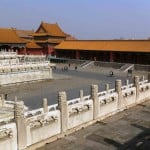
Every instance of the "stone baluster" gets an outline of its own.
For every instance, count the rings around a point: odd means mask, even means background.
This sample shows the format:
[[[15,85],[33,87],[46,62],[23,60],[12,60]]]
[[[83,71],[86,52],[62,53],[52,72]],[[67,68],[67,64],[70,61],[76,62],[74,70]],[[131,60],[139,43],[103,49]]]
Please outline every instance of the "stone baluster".
[[[109,84],[105,84],[105,89],[108,94],[109,88]]]
[[[100,109],[100,103],[98,97],[98,85],[92,85],[91,88],[91,97],[93,100],[93,110],[94,108],[93,113],[93,119],[97,119],[99,115]]]
[[[23,101],[17,101],[17,98],[15,98],[14,109],[14,118],[16,123],[17,129],[17,137],[18,149],[21,150],[26,148],[27,146],[27,131],[26,122],[24,116],[24,105]]]
[[[0,95],[0,107],[3,107],[2,98]]]
[[[47,113],[48,111],[48,107],[47,98],[44,98],[43,101],[43,107],[44,113]]]
[[[125,85],[128,86],[129,84],[129,80],[127,78],[125,81]]]
[[[52,79],[53,78],[52,69],[50,66],[49,71],[49,77]]]
[[[4,94],[1,94],[0,99],[0,107],[4,107],[5,103]]]
[[[150,82],[150,73],[148,73],[148,82]]]
[[[58,99],[58,107],[60,111],[61,121],[61,132],[64,133],[67,131],[68,127],[68,120],[69,116],[68,111],[67,96],[65,91],[61,92],[59,92]]]
[[[122,98],[122,90],[121,89],[122,85],[122,81],[120,80],[116,80],[115,83],[115,91],[117,92],[118,96],[118,110],[122,109],[121,108]]]
[[[145,76],[143,74],[142,79],[143,83],[145,80]]]
[[[139,98],[139,91],[140,93],[139,89],[140,91],[140,86],[139,81],[139,79],[140,81],[139,76],[135,76],[134,79],[134,85],[136,89],[136,102],[138,102]]]
[[[79,97],[80,95],[80,100],[83,101],[84,100],[83,97],[84,97],[83,94],[83,90],[80,90],[80,91],[79,95],[80,93]]]

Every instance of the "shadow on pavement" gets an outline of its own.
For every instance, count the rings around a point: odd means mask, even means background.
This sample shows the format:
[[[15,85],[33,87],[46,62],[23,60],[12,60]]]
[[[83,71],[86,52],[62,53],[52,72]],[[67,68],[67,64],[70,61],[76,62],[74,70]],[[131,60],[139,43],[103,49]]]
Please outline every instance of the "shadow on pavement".
[[[112,145],[118,149],[116,150],[149,150],[150,148],[150,129],[136,124],[130,124],[133,126],[137,128],[141,128],[139,129],[144,130],[142,132],[133,138],[129,141],[128,141],[123,144],[121,144],[113,140],[108,138],[104,138],[104,141],[111,145]]]

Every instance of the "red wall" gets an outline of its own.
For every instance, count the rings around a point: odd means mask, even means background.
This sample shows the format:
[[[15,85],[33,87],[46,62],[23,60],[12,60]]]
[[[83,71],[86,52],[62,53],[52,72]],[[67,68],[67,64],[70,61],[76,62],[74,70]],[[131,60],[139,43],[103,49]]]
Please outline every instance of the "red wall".
[[[27,49],[26,52],[27,55],[44,55],[43,50],[44,49]]]
[[[37,49],[39,48],[34,49],[32,48],[20,49],[18,50],[18,54],[23,55],[48,55],[54,53],[54,48],[51,46],[50,46],[43,48],[41,48]]]
[[[17,50],[17,51],[19,55],[26,55],[26,48],[21,48]]]
[[[48,46],[48,49],[47,54],[51,54],[55,51],[54,50],[53,46]]]

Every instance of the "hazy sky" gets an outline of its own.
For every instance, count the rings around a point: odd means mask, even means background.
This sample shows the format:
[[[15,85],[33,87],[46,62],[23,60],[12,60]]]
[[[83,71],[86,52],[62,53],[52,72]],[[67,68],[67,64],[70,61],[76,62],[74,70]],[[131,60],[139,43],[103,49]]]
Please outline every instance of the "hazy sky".
[[[71,34],[79,39],[108,39],[121,38],[119,37],[126,38],[146,38],[150,37],[150,0],[0,0],[0,27],[15,27],[19,29],[32,29],[36,30],[42,21],[52,23],[56,23],[56,21],[65,32]]]

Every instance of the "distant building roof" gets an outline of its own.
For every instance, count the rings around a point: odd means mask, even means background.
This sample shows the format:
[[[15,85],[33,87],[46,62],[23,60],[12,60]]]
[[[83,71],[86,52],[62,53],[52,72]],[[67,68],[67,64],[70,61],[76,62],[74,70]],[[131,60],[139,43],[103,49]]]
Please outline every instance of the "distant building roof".
[[[14,29],[19,37],[22,38],[28,39],[32,39],[33,38],[32,34],[33,36],[34,32],[33,30],[23,30],[15,29],[14,27]]]
[[[61,49],[68,50],[83,50],[100,51],[113,51],[130,52],[150,52],[150,40],[74,40],[72,41],[64,41],[59,44],[60,45],[55,46],[56,51],[57,50]]]
[[[68,35],[66,38],[66,40],[78,40],[78,39],[71,35]]]
[[[14,29],[0,28],[0,43],[5,44],[9,44],[7,43],[12,44],[24,44],[25,42],[20,38],[18,36],[14,30]]]
[[[66,37],[67,35],[67,34],[63,32],[57,23],[53,24],[47,23],[42,22],[39,27],[35,34],[33,35],[36,36],[42,36],[46,35],[55,36]]]
[[[37,49],[43,48],[34,42],[36,41],[31,40],[33,41],[31,41],[26,44],[26,48]]]
[[[60,39],[50,39],[46,40],[36,40],[36,43],[49,43],[58,44],[62,42],[64,40]]]

